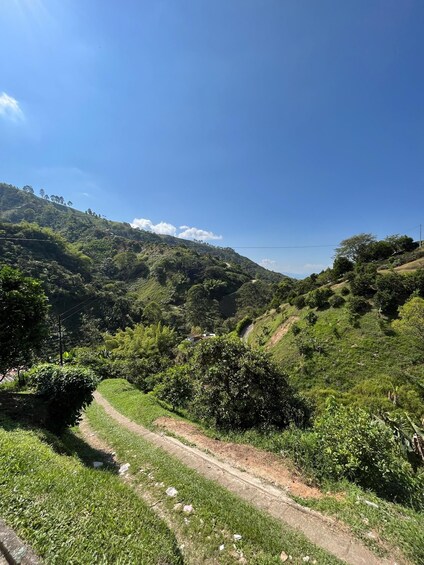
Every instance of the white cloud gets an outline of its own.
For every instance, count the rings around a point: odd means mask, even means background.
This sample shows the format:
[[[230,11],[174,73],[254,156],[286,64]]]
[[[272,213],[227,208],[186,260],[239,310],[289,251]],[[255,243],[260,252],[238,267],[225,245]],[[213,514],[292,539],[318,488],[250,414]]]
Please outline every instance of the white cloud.
[[[0,93],[0,117],[10,120],[15,122],[24,120],[24,115],[17,100],[4,92]]]
[[[213,232],[200,229],[193,227],[186,227],[186,229],[178,235],[178,237],[187,239],[210,240],[221,240],[222,236],[214,234]]]
[[[205,241],[208,240],[219,240],[223,237],[212,232],[197,228],[184,225],[178,228],[172,224],[162,221],[155,225],[151,220],[142,218],[135,218],[131,224],[132,227],[163,235],[169,235],[185,239],[196,239]],[[184,230],[182,231],[178,232],[180,230]]]
[[[157,224],[153,224],[152,220],[141,218],[135,218],[131,224],[132,227],[148,231],[159,234],[166,235],[176,236],[177,232],[177,228],[171,224],[162,221]]]

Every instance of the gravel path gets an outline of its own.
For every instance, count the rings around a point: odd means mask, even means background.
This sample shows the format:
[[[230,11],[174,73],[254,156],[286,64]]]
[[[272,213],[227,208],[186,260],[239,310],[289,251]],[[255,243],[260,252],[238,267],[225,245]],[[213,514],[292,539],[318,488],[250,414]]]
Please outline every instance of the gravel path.
[[[302,533],[314,544],[326,550],[350,565],[400,565],[404,563],[399,560],[378,558],[370,550],[344,530],[342,525],[333,519],[324,516],[315,511],[305,508],[295,502],[282,490],[270,484],[266,483],[249,473],[241,470],[198,449],[184,444],[175,438],[157,434],[130,420],[115,409],[99,392],[94,392],[95,399],[104,409],[109,416],[134,433],[141,436],[150,442],[160,447],[178,459],[187,466],[197,471],[202,475],[218,483],[245,500]]]

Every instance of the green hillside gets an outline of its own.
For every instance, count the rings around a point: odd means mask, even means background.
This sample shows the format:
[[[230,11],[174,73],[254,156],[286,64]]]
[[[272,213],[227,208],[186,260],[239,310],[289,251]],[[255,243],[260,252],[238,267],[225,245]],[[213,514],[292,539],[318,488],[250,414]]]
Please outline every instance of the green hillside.
[[[398,309],[415,296],[420,301],[424,296],[424,272],[422,268],[395,270],[398,265],[418,264],[423,253],[423,248],[416,248],[392,256],[389,260],[378,259],[346,264],[348,271],[339,275],[337,258],[333,268],[298,282],[281,282],[273,299],[271,309],[256,319],[248,334],[247,340],[252,345],[266,348],[289,374],[292,382],[322,409],[326,398],[333,396],[345,403],[361,406],[374,413],[407,413],[417,421],[423,419],[424,365],[424,344],[409,331],[399,331],[394,322],[399,316]]]
[[[52,313],[56,315],[75,308],[66,323],[70,343],[89,342],[98,337],[99,332],[116,330],[141,321],[152,322],[161,321],[174,327],[185,335],[193,326],[205,331],[219,331],[230,329],[244,316],[260,312],[271,299],[274,285],[285,277],[263,268],[232,250],[134,229],[128,224],[106,220],[90,210],[84,213],[65,205],[62,197],[51,196],[49,200],[35,196],[29,186],[21,190],[9,185],[0,184],[0,259],[2,263],[17,267],[26,274],[41,279],[52,306]],[[79,311],[79,306],[83,301],[86,305]]]

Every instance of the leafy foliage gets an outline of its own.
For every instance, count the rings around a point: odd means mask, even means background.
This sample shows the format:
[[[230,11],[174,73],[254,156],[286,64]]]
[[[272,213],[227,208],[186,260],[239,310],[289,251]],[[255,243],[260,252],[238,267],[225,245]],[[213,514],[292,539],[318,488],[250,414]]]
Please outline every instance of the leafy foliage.
[[[321,480],[328,479],[339,480],[345,478],[392,500],[396,500],[420,508],[424,507],[423,487],[424,483],[424,474],[415,473],[404,456],[401,444],[397,442],[390,428],[382,422],[360,409],[342,406],[330,401],[325,411],[316,421],[311,431],[300,433],[288,434],[285,438],[285,448],[293,454],[299,463],[309,466],[309,470]]]
[[[196,347],[190,363],[190,368],[194,383],[194,393],[190,411],[197,417],[223,429],[245,429],[255,427],[283,427],[294,421],[302,424],[308,419],[308,411],[305,405],[294,393],[288,382],[286,377],[276,365],[272,363],[268,355],[260,351],[251,349],[236,338],[217,337],[200,342]]]
[[[20,271],[4,266],[0,271],[0,380],[9,370],[28,365],[32,360],[36,352],[40,350],[42,344],[48,333],[47,316],[48,306],[46,297],[39,282],[29,277],[24,277]]]
[[[105,334],[104,339],[106,349],[109,353],[108,360],[119,376],[126,378],[144,390],[150,390],[149,377],[164,370],[171,365],[174,355],[174,348],[177,342],[177,335],[173,329],[159,323],[145,326],[140,323],[132,328],[121,329],[114,335]]]
[[[81,417],[82,410],[90,404],[93,398],[93,393],[97,385],[98,380],[92,371],[83,367],[70,365],[62,367],[57,365],[45,364],[33,367],[28,373],[30,385],[34,387],[36,394],[47,401],[48,413],[47,425],[52,430],[60,433],[67,427],[77,424]]]
[[[155,376],[155,381],[158,383],[153,390],[153,394],[158,398],[166,402],[171,405],[173,410],[177,408],[186,407],[188,403],[193,397],[193,382],[190,376],[188,365],[179,365],[177,366],[171,367],[164,372]]]
[[[397,330],[411,337],[422,347],[424,343],[424,299],[420,297],[415,296],[399,308],[399,319],[393,322],[393,327]]]

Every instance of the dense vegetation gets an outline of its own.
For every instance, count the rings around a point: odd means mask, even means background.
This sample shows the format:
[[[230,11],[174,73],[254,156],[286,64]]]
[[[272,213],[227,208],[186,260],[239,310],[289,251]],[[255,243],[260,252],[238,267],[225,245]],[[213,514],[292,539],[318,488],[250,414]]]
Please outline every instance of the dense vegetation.
[[[85,213],[75,210],[55,199],[34,196],[28,189],[22,190],[0,183],[0,245],[1,263],[19,268],[25,274],[41,280],[55,315],[72,310],[64,318],[68,346],[83,342],[100,341],[100,332],[117,330],[141,321],[150,322],[161,321],[175,328],[184,336],[194,326],[200,331],[223,331],[232,327],[247,314],[258,314],[271,299],[273,284],[282,279],[282,275],[268,271],[229,249],[134,229],[128,224],[109,221],[89,210]]]

